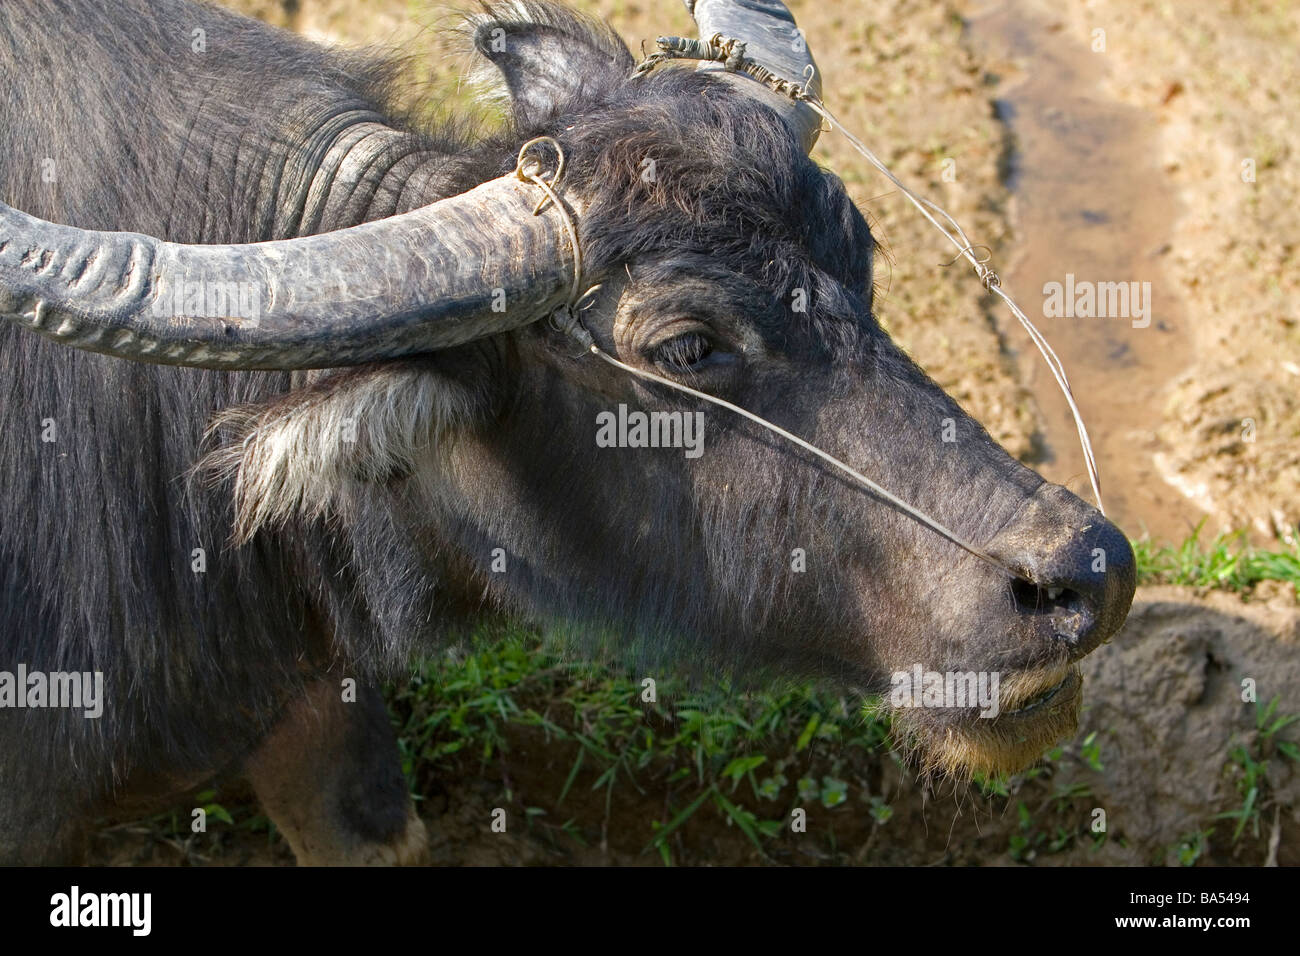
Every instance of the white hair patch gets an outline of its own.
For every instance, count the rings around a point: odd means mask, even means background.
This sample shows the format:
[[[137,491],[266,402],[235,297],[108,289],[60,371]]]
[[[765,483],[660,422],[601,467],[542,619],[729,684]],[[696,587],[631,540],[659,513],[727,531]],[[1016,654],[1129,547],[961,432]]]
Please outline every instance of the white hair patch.
[[[410,473],[420,460],[429,460],[442,436],[470,415],[475,401],[465,389],[427,369],[406,367],[329,376],[269,404],[237,407],[222,412],[209,427],[209,436],[232,430],[237,437],[203,458],[200,469],[217,480],[233,480],[236,542],[246,542],[262,527],[275,526],[295,514],[313,517],[333,511],[345,491],[357,484]]]

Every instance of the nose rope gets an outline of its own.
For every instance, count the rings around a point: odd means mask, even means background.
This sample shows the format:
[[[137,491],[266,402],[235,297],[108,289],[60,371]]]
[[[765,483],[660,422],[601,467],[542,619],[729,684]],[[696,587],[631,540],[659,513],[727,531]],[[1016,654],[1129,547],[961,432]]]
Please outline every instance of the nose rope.
[[[659,375],[631,366],[608,354],[593,343],[587,349],[602,360],[639,378],[657,383],[726,409],[751,421],[811,453],[842,471],[891,505],[991,566],[1017,577],[1021,575],[954,532],[935,519],[904,501],[844,462],[779,426],[737,405]]]
[[[657,41],[658,51],[645,58],[633,71],[633,78],[645,75],[663,62],[676,59],[718,62],[727,70],[746,74],[775,93],[804,104],[815,111],[834,130],[838,130],[854,149],[895,185],[928,221],[957,248],[957,255],[969,262],[986,291],[1001,298],[1037,347],[1068,404],[1075,423],[1091,486],[1099,511],[1104,515],[1098,467],[1088,433],[1061,361],[1046,339],[1002,287],[999,276],[987,263],[988,259],[978,259],[973,252],[981,246],[974,246],[954,218],[938,205],[911,190],[858,138],[849,131],[809,88],[816,68],[809,64],[805,69],[805,77],[802,85],[781,77],[746,55],[746,45],[743,41],[716,34],[708,41],[676,37],[660,37]],[[951,226],[951,231],[936,218],[935,213]]]
[[[933,226],[937,229],[956,247],[958,256],[966,259],[971,265],[985,290],[1001,298],[1028,334],[1042,356],[1067,402],[1075,423],[1091,486],[1099,511],[1105,515],[1100,488],[1099,472],[1091,443],[1083,418],[1075,400],[1062,363],[1048,341],[1001,286],[999,276],[986,262],[974,256],[974,250],[981,247],[972,245],[963,229],[950,214],[933,202],[918,195],[900,181],[870,149],[844,127],[822,103],[809,95],[800,98],[846,138],[851,145],[896,186]],[[952,226],[952,233],[932,215],[932,210]]]
[[[559,213],[574,249],[574,281],[569,302],[552,313],[550,320],[552,327],[573,337],[589,352],[605,362],[638,378],[656,383],[728,410],[753,422],[820,458],[849,476],[887,503],[998,570],[1019,578],[1023,575],[969,542],[937,520],[906,502],[846,463],[779,426],[737,405],[659,375],[629,365],[602,350],[580,319],[581,304],[600,286],[595,286],[579,295],[582,284],[582,260],[577,230],[571,214],[555,191],[564,170],[565,158],[560,145],[552,137],[539,137],[525,143],[518,154],[516,172],[521,180],[535,184],[544,195],[533,212],[539,216],[549,201]],[[554,173],[546,177],[540,160],[526,158],[528,153],[540,143],[548,143],[557,153],[557,166]]]

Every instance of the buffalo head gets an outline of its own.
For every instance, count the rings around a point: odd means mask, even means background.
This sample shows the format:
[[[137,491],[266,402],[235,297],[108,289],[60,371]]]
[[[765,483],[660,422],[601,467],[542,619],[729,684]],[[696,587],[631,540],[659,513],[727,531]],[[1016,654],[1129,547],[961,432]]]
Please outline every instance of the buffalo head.
[[[477,597],[612,644],[711,670],[836,679],[894,702],[897,726],[929,765],[958,773],[1018,769],[1074,727],[1080,698],[1076,662],[1117,630],[1134,594],[1134,559],[1125,537],[1095,509],[1012,459],[892,342],[873,318],[872,233],[838,179],[808,159],[817,117],[743,75],[669,66],[633,78],[634,59],[608,29],[546,4],[518,3],[475,16],[470,32],[511,108],[507,130],[442,161],[444,180],[472,186],[392,217],[319,235],[240,246],[175,245],[147,236],[85,232],[0,207],[0,313],[62,343],[131,360],[226,369],[315,369],[277,402],[224,412],[224,445],[213,458],[236,501],[235,539],[281,534],[294,522],[322,518],[333,536],[373,535],[378,512],[417,555],[387,587],[427,598],[440,589]],[[580,326],[607,355],[747,409],[848,463],[993,557],[982,561],[754,422],[595,359],[551,316],[582,294]],[[779,2],[700,0],[694,10],[706,38],[719,31],[747,40],[749,56],[802,83],[809,58]],[[188,314],[173,291],[194,280],[255,288],[258,315]],[[559,205],[515,170],[520,145],[539,136],[558,144],[549,172]]]

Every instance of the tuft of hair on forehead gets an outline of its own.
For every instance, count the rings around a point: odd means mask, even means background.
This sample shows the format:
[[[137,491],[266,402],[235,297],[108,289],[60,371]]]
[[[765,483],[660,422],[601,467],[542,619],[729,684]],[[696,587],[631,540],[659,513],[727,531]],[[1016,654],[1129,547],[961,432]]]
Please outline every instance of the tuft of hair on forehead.
[[[273,528],[296,516],[313,518],[332,513],[359,484],[403,478],[438,451],[439,442],[476,413],[481,397],[422,362],[413,361],[319,375],[309,384],[268,403],[238,406],[222,411],[209,425],[204,442],[210,449],[193,472],[213,484],[230,483],[234,502],[233,542],[244,545],[262,528]]]
[[[790,319],[822,341],[857,340],[857,325],[870,308],[874,240],[870,228],[837,176],[810,160],[782,118],[767,106],[744,95],[716,74],[668,66],[613,89],[604,100],[558,122],[548,132],[562,143],[569,161],[568,182],[583,191],[584,211],[578,222],[585,264],[594,274],[625,262],[666,255],[699,254],[729,271],[745,274],[783,299],[794,288],[804,288],[812,299],[809,310]]]

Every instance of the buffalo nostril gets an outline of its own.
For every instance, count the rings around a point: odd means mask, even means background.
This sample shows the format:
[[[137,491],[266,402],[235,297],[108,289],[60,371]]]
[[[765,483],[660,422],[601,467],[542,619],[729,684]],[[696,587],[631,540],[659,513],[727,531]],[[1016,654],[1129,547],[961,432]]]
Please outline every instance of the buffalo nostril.
[[[1049,615],[1059,617],[1078,614],[1086,609],[1087,602],[1078,591],[1064,586],[1041,586],[1021,577],[1012,580],[1011,591],[1017,609],[1021,614],[1038,615]]]
[[[1011,592],[1016,610],[1022,613],[1037,613],[1043,596],[1041,589],[1029,581],[1022,578],[1014,578],[1011,583]]]
[[[1012,581],[1011,592],[1017,613],[1039,619],[1045,629],[1049,628],[1052,636],[1068,645],[1072,659],[1082,657],[1100,643],[1099,623],[1106,601],[1105,587],[1100,581],[1095,584],[1081,575],[1072,575],[1068,580],[1059,577],[1051,583],[1037,583],[1026,578],[1017,578]]]
[[[1078,589],[1062,585],[1040,585],[1026,579],[1018,578],[1012,581],[1011,590],[1017,613],[1036,618],[1053,637],[1068,646],[1072,658],[1081,657],[1090,651],[1094,645],[1089,636],[1096,630],[1097,616],[1094,602]]]
[[[1081,658],[1117,632],[1129,609],[1135,589],[1135,558],[1127,539],[1117,527],[1063,488],[1045,485],[1030,498],[1017,520],[1008,523],[991,543],[990,552],[1011,570],[1010,592],[1015,614],[1033,621],[1034,631],[1068,646],[1071,659]]]

